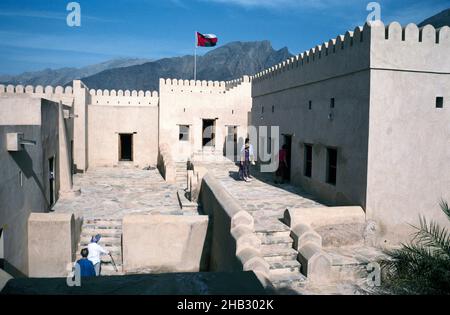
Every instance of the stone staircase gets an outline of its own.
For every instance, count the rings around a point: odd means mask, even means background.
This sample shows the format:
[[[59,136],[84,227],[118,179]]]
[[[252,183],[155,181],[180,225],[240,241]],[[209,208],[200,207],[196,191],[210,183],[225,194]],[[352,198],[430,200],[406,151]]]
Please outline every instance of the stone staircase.
[[[290,231],[289,227],[280,222],[277,218],[268,218],[265,220],[260,220],[255,222],[255,232],[257,236],[261,241],[261,249],[263,257],[270,266],[270,280],[275,288],[281,288],[304,283],[307,281],[306,277],[300,273],[300,264],[297,260],[298,253],[293,247],[293,240],[290,235]]]
[[[187,162],[177,162],[175,163],[176,169],[176,182],[178,189],[183,189],[183,190],[187,188]]]
[[[122,220],[104,219],[88,219],[83,222],[83,224],[77,251],[77,260],[81,258],[81,249],[86,247],[90,243],[91,237],[99,233],[102,237],[98,245],[100,245],[111,253],[117,267],[118,271],[115,270],[110,257],[106,255],[102,256],[101,276],[123,275],[122,266],[122,247],[121,243],[122,231]]]

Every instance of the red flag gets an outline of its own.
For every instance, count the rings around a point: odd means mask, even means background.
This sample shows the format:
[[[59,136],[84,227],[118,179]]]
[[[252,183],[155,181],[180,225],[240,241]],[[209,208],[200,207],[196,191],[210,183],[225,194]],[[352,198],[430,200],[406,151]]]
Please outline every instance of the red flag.
[[[198,32],[197,33],[197,46],[202,47],[213,47],[217,45],[218,39],[216,35],[212,34],[202,34]]]

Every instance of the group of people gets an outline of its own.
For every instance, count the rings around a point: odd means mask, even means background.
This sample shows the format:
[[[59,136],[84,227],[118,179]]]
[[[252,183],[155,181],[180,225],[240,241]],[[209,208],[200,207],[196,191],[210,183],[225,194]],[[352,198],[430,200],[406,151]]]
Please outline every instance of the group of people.
[[[250,174],[250,165],[255,165],[255,159],[253,147],[248,138],[247,138],[244,145],[242,146],[240,154],[239,177],[242,181],[248,182],[252,181],[252,177]],[[283,183],[288,177],[289,171],[289,167],[287,159],[288,153],[288,149],[287,144],[283,145],[278,154],[278,159],[279,161],[278,168],[275,174],[275,183]]]
[[[88,244],[87,248],[83,248],[81,251],[82,258],[76,261],[80,268],[81,277],[92,277],[99,276],[101,272],[101,255],[109,255],[108,251],[98,244],[101,238],[101,234],[97,234],[91,238],[91,242]]]

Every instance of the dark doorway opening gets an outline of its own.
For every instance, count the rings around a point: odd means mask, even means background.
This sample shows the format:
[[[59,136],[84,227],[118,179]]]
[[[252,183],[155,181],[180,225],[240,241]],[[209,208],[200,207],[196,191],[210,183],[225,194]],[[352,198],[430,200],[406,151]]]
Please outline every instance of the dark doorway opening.
[[[336,185],[337,175],[337,150],[333,148],[327,148],[327,183],[328,183],[332,185]]]
[[[215,120],[209,119],[203,119],[203,125],[202,132],[203,134],[202,139],[202,143],[204,147],[211,147],[215,146]]]
[[[286,180],[290,181],[291,177],[291,157],[292,139],[292,135],[283,135],[284,137],[284,145],[286,145],[286,152],[287,150],[286,158],[288,166],[288,170],[286,176],[287,177]]]
[[[133,161],[133,134],[119,134],[119,161]]]
[[[54,157],[51,157],[49,160],[49,200],[50,208],[55,202],[56,197],[55,194],[55,164]]]

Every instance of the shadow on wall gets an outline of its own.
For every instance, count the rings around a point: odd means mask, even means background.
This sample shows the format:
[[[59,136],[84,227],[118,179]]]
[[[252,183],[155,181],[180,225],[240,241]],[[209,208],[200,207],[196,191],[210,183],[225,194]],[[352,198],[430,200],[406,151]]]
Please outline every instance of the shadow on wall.
[[[47,209],[48,211],[50,207],[50,203],[46,195],[45,189],[43,185],[40,181],[34,170],[33,166],[33,162],[30,156],[26,150],[16,152],[11,152],[11,156],[18,166],[27,179],[33,178],[43,197]]]
[[[223,144],[223,156],[228,157],[233,157],[231,160],[234,162],[238,162],[240,157],[240,151],[244,144],[244,139],[241,137],[234,143],[233,139],[230,140],[230,138],[228,134]],[[228,152],[231,151],[233,152]]]

